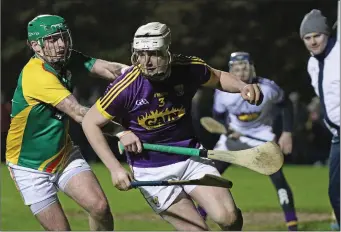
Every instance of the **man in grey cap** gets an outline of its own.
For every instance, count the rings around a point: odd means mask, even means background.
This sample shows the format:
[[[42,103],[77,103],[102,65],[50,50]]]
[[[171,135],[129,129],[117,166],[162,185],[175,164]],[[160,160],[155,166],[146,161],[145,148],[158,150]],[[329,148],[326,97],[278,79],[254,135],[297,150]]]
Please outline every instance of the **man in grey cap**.
[[[339,41],[330,36],[330,31],[326,19],[319,10],[314,9],[304,17],[300,27],[300,36],[311,55],[309,60],[307,69],[311,79],[311,83],[314,88],[315,92],[319,97],[324,115],[324,120],[326,125],[333,135],[333,137],[330,152],[329,175],[329,197],[338,223],[340,226],[340,50]]]

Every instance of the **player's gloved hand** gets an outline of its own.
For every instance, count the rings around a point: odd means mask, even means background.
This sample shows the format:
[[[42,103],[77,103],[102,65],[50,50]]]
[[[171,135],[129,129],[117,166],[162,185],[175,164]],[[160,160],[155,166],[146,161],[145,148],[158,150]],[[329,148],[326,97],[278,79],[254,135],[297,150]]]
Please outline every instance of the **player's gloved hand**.
[[[250,104],[255,105],[259,105],[262,103],[263,99],[263,94],[258,84],[246,84],[240,91],[242,96],[244,100],[248,101]]]
[[[283,153],[286,155],[290,154],[292,151],[292,136],[291,132],[282,132],[282,133],[278,141],[278,143]]]
[[[131,182],[133,179],[131,173],[127,171],[124,167],[120,166],[111,171],[110,169],[112,180],[113,185],[118,189],[122,191],[126,191],[130,189],[131,189]]]
[[[123,145],[125,150],[129,152],[136,153],[141,153],[142,151],[142,145],[140,140],[139,139],[133,132],[129,131],[123,131],[125,132],[120,132],[117,136],[120,140],[121,144]]]

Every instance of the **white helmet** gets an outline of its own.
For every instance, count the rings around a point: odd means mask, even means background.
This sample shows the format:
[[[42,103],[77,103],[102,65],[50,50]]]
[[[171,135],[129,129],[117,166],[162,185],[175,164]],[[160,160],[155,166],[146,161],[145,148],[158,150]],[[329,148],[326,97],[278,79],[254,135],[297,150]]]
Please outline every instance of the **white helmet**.
[[[154,80],[158,80],[158,81],[166,79],[170,73],[170,69],[171,55],[169,51],[169,47],[171,43],[171,31],[169,27],[165,24],[158,22],[153,22],[140,26],[135,33],[133,42],[132,47],[132,54],[131,61],[133,65],[139,65],[138,58],[138,53],[142,51],[152,51],[161,52],[163,58],[168,61],[164,64],[157,66],[157,72],[151,76],[146,69],[145,71],[141,66],[143,74],[148,78]]]

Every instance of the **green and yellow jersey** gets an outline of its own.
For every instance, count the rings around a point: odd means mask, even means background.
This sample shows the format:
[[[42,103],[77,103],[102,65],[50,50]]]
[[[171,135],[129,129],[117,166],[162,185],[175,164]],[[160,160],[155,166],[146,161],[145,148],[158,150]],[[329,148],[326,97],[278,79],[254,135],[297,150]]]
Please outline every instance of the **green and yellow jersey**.
[[[71,94],[73,87],[71,82],[72,70],[78,70],[86,68],[90,72],[96,59],[85,56],[77,51],[73,51],[69,62],[64,71],[58,73],[48,64],[36,57],[32,57],[25,66],[20,74],[15,92],[12,101],[11,123],[7,138],[6,161],[17,165],[42,171],[52,173],[56,171],[72,147],[71,139],[68,133],[69,127],[69,121],[68,116],[58,110],[55,106]]]

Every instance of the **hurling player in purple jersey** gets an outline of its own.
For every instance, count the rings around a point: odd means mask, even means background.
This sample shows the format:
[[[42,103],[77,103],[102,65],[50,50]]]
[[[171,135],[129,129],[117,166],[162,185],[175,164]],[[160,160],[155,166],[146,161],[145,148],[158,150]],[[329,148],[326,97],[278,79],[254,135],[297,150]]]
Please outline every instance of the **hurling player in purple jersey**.
[[[165,153],[146,151],[142,149],[142,142],[187,147],[201,147],[192,127],[191,110],[191,100],[200,86],[209,87],[240,94],[247,101],[252,104],[260,104],[262,93],[257,85],[245,83],[229,73],[212,68],[199,58],[172,54],[168,51],[171,41],[170,30],[167,25],[157,22],[152,22],[138,28],[134,37],[131,61],[133,65],[127,70],[109,86],[104,94],[88,112],[82,124],[83,129],[91,145],[111,173],[113,185],[122,190],[129,190],[131,179],[142,180],[187,180],[200,178],[206,174],[220,175],[212,162],[207,159]],[[142,194],[154,211],[178,230],[209,230],[208,226],[198,212],[193,201],[201,205],[212,219],[224,230],[241,230],[243,223],[241,211],[237,207],[229,190],[225,188],[220,188],[208,186],[150,186],[140,188]],[[132,174],[122,167],[110,149],[100,129],[111,120],[118,122],[127,130],[118,134],[120,141],[125,147]]]

